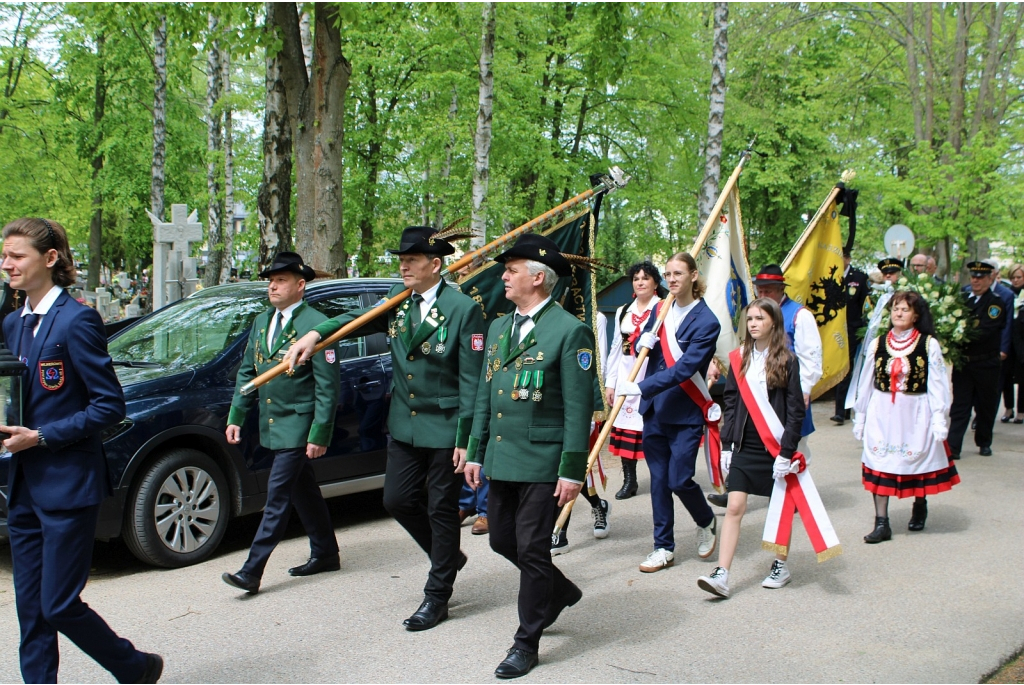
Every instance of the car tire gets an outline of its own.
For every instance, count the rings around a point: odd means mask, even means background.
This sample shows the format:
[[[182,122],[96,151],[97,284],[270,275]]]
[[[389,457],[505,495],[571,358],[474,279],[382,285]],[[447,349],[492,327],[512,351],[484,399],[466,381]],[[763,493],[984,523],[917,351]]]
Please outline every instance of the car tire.
[[[186,448],[177,448],[168,451],[146,466],[125,507],[124,539],[131,552],[142,561],[153,565],[170,568],[184,567],[203,561],[213,553],[223,538],[228,523],[230,490],[222,471],[215,461],[203,452]]]

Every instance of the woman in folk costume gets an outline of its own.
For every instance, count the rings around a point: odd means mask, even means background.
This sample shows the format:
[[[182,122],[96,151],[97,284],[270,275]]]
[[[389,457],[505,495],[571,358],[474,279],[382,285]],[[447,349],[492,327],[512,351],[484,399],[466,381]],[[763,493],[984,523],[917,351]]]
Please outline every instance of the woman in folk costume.
[[[799,468],[795,455],[806,410],[801,387],[799,362],[787,345],[784,319],[779,305],[769,298],[759,298],[748,306],[746,316],[748,334],[741,347],[734,354],[741,353],[742,365],[734,365],[724,390],[724,414],[721,435],[722,442],[721,467],[727,474],[728,505],[720,536],[719,566],[709,575],[698,578],[699,588],[722,598],[729,598],[728,576],[738,543],[741,522],[746,509],[749,494],[771,497],[775,478],[782,478]],[[739,375],[751,386],[757,386],[782,424],[781,449],[777,457],[773,456],[763,442],[750,411],[742,397],[738,382]],[[786,554],[779,553],[762,585],[767,588],[781,588],[790,582],[791,576],[786,564]]]
[[[606,370],[605,390],[609,408],[614,404],[616,386],[620,379],[626,381],[635,364],[634,342],[641,334],[655,306],[667,293],[661,285],[661,275],[657,267],[648,260],[631,265],[626,272],[632,283],[634,298],[630,304],[619,307],[615,314],[615,326],[619,335],[613,337]],[[624,480],[621,488],[614,496],[621,501],[637,494],[638,488],[636,471],[637,461],[643,459],[642,440],[643,420],[639,410],[640,396],[627,397],[613,424],[609,440],[609,452],[621,458]],[[647,364],[646,360],[635,379],[638,383],[646,377]]]
[[[946,369],[928,305],[918,293],[898,290],[889,301],[891,329],[871,342],[867,358],[874,363],[861,375],[855,411],[854,436],[865,443],[862,454],[862,477],[865,489],[873,494],[876,514],[874,530],[863,538],[871,544],[892,539],[888,511],[888,497],[915,497],[908,529],[912,531],[923,530],[927,514],[926,496],[948,490],[960,481],[954,464],[949,458],[945,443],[948,432],[947,416],[950,406]]]

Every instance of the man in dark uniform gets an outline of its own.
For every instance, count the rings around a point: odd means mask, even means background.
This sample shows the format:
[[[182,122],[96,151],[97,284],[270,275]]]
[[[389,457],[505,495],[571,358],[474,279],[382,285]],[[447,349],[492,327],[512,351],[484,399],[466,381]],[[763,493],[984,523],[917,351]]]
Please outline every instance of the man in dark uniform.
[[[553,565],[550,550],[556,500],[560,507],[578,497],[585,476],[595,380],[594,335],[588,327],[559,306],[550,296],[558,277],[571,275],[571,267],[551,239],[527,233],[495,260],[505,264],[504,280],[506,297],[517,305],[515,314],[495,320],[488,329],[485,377],[480,380],[466,466],[466,481],[473,489],[481,486],[481,468],[485,466],[490,485],[488,509],[491,547],[521,570],[518,600],[519,626],[511,649],[494,673],[502,679],[526,675],[537,663],[541,632],[555,622],[562,610],[579,602],[582,592]]]
[[[855,363],[857,350],[861,340],[856,333],[866,325],[863,312],[870,285],[867,274],[853,267],[849,248],[844,248],[843,255],[845,268],[844,277],[844,291],[846,296],[847,338],[850,363],[848,372],[835,388],[835,414],[830,420],[841,426],[850,416],[850,410],[845,408],[845,402]]]
[[[975,442],[982,456],[991,456],[992,433],[998,407],[1001,360],[1005,358],[1009,350],[1008,321],[1010,314],[1004,302],[991,288],[995,269],[992,264],[982,261],[974,261],[967,264],[970,274],[970,285],[964,290],[970,309],[970,323],[976,330],[976,337],[967,344],[959,361],[954,367],[952,377],[953,396],[951,409],[948,443],[953,459],[959,459],[972,408],[976,414]]]
[[[380,331],[389,333],[393,374],[388,426],[390,437],[384,489],[384,506],[429,556],[431,565],[421,605],[404,623],[408,631],[428,630],[448,617],[448,605],[457,573],[467,561],[460,549],[459,498],[484,344],[483,312],[477,303],[441,279],[442,258],[455,250],[430,226],[417,226],[404,229],[399,249],[388,251],[399,256],[403,284],[392,287],[389,298],[411,287],[413,294],[387,316],[380,316],[350,334],[354,337]],[[360,310],[327,321],[299,340],[287,356],[293,364],[303,364],[321,338],[329,336],[368,310]]]
[[[258,389],[260,440],[262,446],[274,452],[263,518],[245,563],[237,573],[223,573],[223,582],[256,595],[269,557],[284,535],[293,505],[310,538],[311,554],[307,563],[288,569],[291,576],[306,576],[340,569],[339,549],[328,510],[317,483],[311,461],[323,455],[332,439],[335,414],[340,392],[340,380],[335,347],[331,346],[315,357],[311,365],[288,375],[281,375]],[[236,390],[227,421],[226,436],[229,443],[238,444],[241,438],[241,427],[258,397],[240,394],[239,389],[264,372],[278,365],[293,340],[327,319],[325,315],[307,305],[304,300],[306,282],[315,279],[315,273],[295,252],[281,252],[260,277],[269,279],[268,296],[272,307],[255,318],[236,381]]]

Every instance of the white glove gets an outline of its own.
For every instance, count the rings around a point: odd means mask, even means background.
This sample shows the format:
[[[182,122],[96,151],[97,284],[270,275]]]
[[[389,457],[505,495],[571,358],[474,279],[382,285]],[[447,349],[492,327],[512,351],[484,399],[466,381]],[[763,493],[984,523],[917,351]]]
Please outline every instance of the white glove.
[[[638,341],[638,348],[644,349],[651,349],[658,343],[658,336],[651,332],[644,332],[640,337]]]
[[[853,435],[857,441],[863,441],[864,431],[864,423],[858,422],[854,424],[853,431]]]
[[[774,459],[773,472],[773,477],[776,479],[782,479],[789,474],[792,466],[793,465],[791,459],[779,457]]]
[[[731,464],[732,454],[733,454],[731,450],[722,450],[720,458],[720,468],[723,472],[728,472],[730,468]]]
[[[935,439],[940,442],[944,440],[948,437],[948,427],[945,421],[945,417],[943,415],[939,415],[934,417],[931,424],[932,432]]]
[[[616,392],[616,395],[623,395],[628,397],[641,395],[641,391],[637,383],[624,380],[619,382]]]

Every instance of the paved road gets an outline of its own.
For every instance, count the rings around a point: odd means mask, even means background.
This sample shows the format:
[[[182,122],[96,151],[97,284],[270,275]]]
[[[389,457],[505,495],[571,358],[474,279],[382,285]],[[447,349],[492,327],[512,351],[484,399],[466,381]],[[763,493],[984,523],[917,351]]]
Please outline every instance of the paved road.
[[[567,611],[541,642],[541,665],[523,682],[976,682],[1024,644],[1024,496],[1024,426],[997,424],[994,458],[967,455],[958,465],[963,482],[948,493],[931,498],[926,531],[908,534],[909,501],[891,503],[894,541],[869,547],[860,540],[873,526],[873,505],[859,482],[859,448],[847,427],[833,427],[822,403],[815,408],[820,428],[812,437],[812,471],[846,553],[819,565],[801,528],[797,527],[790,564],[795,581],[781,591],[760,588],[772,558],[759,547],[767,500],[752,500],[731,576],[733,598],[717,601],[697,588],[695,579],[715,565],[696,558],[696,533],[678,505],[677,566],[649,576],[636,570],[652,545],[646,468],[642,468],[641,496],[613,504],[611,536],[601,542],[592,538],[584,505],[568,532],[573,551],[556,562],[584,591],[584,601]],[[463,532],[463,548],[471,559],[457,583],[450,620],[426,633],[407,633],[400,624],[418,605],[427,567],[424,555],[381,508],[379,492],[334,500],[331,508],[343,557],[342,572],[292,580],[285,569],[305,560],[309,548],[298,527],[272,557],[260,595],[247,598],[220,582],[219,573],[239,569],[259,517],[235,521],[223,548],[213,560],[187,569],[157,570],[140,565],[117,543],[97,544],[95,575],[83,595],[115,628],[141,648],[162,653],[166,659],[165,682],[490,682],[516,628],[517,573],[489,549],[487,539]],[[0,682],[18,681],[17,629],[8,550],[0,550]],[[66,682],[113,682],[109,675],[62,638],[61,679]],[[608,464],[613,491],[621,480],[620,471]]]

